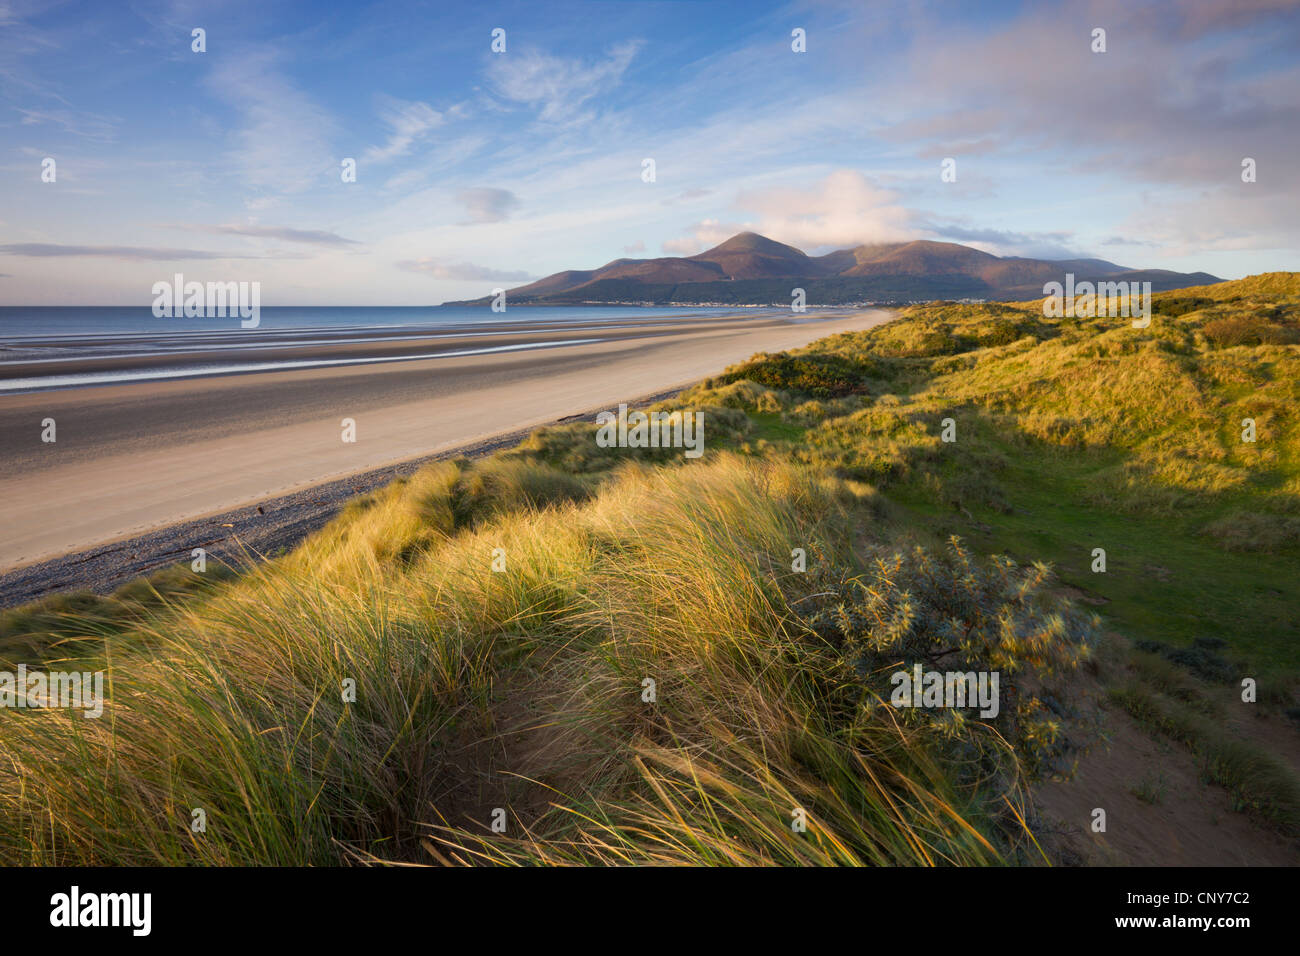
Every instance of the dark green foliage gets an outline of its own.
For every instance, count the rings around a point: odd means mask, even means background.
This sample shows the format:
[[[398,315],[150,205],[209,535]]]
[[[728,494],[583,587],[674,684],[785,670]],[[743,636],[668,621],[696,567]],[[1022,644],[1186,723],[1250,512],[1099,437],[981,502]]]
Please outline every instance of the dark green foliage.
[[[1163,296],[1153,301],[1152,311],[1156,315],[1175,317],[1181,316],[1216,304],[1213,299],[1191,295],[1186,296]]]
[[[783,352],[775,354],[760,353],[748,362],[727,371],[718,381],[728,384],[736,381],[747,380],[769,388],[806,394],[819,399],[827,399],[868,392],[864,379],[873,374],[874,366],[866,362],[855,362],[842,356],[822,353],[795,356]]]
[[[1009,344],[1023,337],[1024,332],[1017,324],[1006,320],[998,320],[979,330],[978,334],[974,338],[974,343],[980,347],[989,347]]]
[[[1200,637],[1193,639],[1193,647],[1174,647],[1155,640],[1144,639],[1134,642],[1138,650],[1156,654],[1171,662],[1187,669],[1204,680],[1219,683],[1230,682],[1237,676],[1239,669],[1217,653],[1218,649],[1226,646],[1226,642],[1217,638]]]

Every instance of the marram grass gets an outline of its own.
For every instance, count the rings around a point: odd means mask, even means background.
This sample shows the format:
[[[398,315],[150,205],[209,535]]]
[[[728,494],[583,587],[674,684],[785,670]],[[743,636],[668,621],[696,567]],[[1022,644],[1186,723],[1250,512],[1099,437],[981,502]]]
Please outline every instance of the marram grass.
[[[800,581],[788,568],[791,547],[803,547],[814,561],[851,564],[850,522],[868,491],[797,468],[725,455],[682,469],[625,465],[586,497],[567,493],[555,504],[496,500],[481,521],[457,523],[447,510],[466,465],[438,465],[352,509],[297,551],[221,588],[144,616],[133,630],[104,632],[99,654],[112,690],[100,721],[57,710],[0,712],[0,852],[9,864],[333,864],[357,862],[632,864],[988,864],[1035,858],[1019,776],[954,773],[930,728],[905,724],[847,694],[837,654],[802,624]],[[521,488],[546,484],[545,465],[521,482],[517,463],[502,478],[487,463],[478,479]],[[507,811],[504,835],[488,828],[497,806]],[[994,731],[979,728],[987,747],[1007,748]],[[647,676],[656,681],[656,702],[642,699]],[[505,571],[492,571],[494,548],[505,554]],[[344,681],[355,681],[355,703],[343,700]]]

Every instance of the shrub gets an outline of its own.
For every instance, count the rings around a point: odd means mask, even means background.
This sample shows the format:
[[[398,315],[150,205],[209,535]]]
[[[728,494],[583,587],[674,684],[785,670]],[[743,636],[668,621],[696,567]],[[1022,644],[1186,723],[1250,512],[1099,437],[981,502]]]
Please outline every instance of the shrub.
[[[837,648],[863,690],[863,703],[882,707],[891,694],[890,674],[920,664],[925,670],[999,672],[999,714],[987,720],[1016,751],[1032,774],[1043,769],[1064,751],[1058,718],[1066,715],[1063,680],[1088,654],[1100,631],[1099,619],[1049,595],[1050,569],[1040,564],[1022,568],[1004,556],[978,561],[953,537],[945,553],[935,554],[921,547],[877,554],[869,574],[842,583],[836,603],[823,605],[808,616],[806,624]],[[976,720],[961,709],[903,709],[900,720],[939,729],[945,737],[989,757],[971,724]]]
[[[1295,340],[1296,336],[1286,329],[1273,324],[1258,316],[1245,316],[1235,315],[1211,320],[1202,327],[1202,333],[1210,344],[1217,347],[1252,346],[1271,344],[1284,344]]]
[[[1026,336],[1035,334],[1037,328],[1030,322],[1017,322],[1005,317],[999,317],[979,325],[971,330],[968,337],[976,347],[992,347],[1010,344]]]
[[[867,389],[864,380],[871,372],[871,366],[832,354],[821,354],[794,356],[783,352],[775,355],[761,354],[748,362],[733,367],[720,377],[720,382],[729,383],[745,380],[774,389],[800,392],[822,399],[865,393]]]
[[[1162,296],[1154,300],[1152,310],[1155,314],[1173,317],[1181,316],[1216,304],[1214,299],[1196,296]]]

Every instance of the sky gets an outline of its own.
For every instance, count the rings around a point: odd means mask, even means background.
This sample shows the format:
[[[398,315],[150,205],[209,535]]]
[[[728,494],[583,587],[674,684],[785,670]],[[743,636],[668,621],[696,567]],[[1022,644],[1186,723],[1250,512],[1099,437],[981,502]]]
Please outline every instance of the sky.
[[[1090,0],[1063,3],[799,2],[371,3],[0,0],[0,304],[150,304],[155,281],[260,281],[262,305],[425,305],[486,295],[567,268],[594,268],[616,258],[693,254],[748,229],[816,254],[863,243],[923,239],[959,242],[999,255],[1102,258],[1130,267],[1204,271],[1227,278],[1300,266],[1300,10],[1295,0],[1182,0],[1178,3]],[[1243,182],[1243,160],[1254,159],[1254,182]]]

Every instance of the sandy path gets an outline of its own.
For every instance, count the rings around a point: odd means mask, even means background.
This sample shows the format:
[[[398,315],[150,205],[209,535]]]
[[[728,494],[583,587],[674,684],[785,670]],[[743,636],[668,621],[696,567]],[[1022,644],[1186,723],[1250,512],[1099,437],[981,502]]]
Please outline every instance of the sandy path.
[[[866,328],[890,319],[888,311],[870,311],[802,324],[739,320],[731,327],[683,328],[674,333],[525,352],[128,385],[7,396],[0,401],[0,432],[6,452],[0,483],[5,519],[0,525],[0,569],[8,569],[265,499],[336,478],[549,422],[575,412],[688,385],[754,353],[801,346],[835,332]],[[40,443],[40,420],[48,416],[58,421],[58,442]],[[355,419],[357,442],[343,442],[341,420]]]

